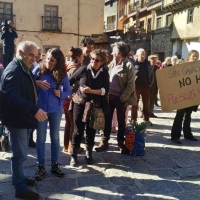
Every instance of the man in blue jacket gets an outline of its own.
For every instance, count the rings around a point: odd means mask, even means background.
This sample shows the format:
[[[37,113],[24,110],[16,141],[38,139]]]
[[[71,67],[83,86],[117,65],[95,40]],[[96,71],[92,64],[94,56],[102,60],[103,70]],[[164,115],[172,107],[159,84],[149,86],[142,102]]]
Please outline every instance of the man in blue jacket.
[[[27,129],[35,129],[37,126],[37,121],[43,121],[47,119],[47,114],[41,109],[37,105],[37,97],[36,86],[33,75],[30,69],[38,53],[37,46],[36,44],[30,41],[22,41],[17,47],[16,57],[9,64],[4,71],[2,75],[0,88],[1,92],[2,122],[9,130],[12,154],[11,160],[12,182],[16,190],[15,197],[25,199],[38,199],[40,195],[27,188],[29,186],[33,186],[35,183],[35,181],[24,176],[23,163],[27,158],[28,141],[29,137],[27,133]]]

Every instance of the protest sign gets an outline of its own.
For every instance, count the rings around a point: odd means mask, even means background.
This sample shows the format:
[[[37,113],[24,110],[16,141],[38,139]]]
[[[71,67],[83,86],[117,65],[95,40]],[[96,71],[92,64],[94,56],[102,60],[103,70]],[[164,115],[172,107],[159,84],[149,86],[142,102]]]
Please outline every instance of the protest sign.
[[[187,62],[173,66],[172,66],[162,69],[156,71],[157,84],[158,84],[159,91],[161,102],[161,107],[163,111],[169,111],[176,110],[200,104],[200,61],[197,61],[193,62]]]

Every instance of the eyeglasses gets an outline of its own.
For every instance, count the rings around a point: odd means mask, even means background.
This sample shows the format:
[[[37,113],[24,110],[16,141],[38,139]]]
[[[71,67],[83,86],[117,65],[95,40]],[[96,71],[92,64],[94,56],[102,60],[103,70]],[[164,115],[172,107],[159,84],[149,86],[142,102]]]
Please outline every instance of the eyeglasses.
[[[101,62],[101,60],[99,59],[92,58],[90,59],[96,62]]]

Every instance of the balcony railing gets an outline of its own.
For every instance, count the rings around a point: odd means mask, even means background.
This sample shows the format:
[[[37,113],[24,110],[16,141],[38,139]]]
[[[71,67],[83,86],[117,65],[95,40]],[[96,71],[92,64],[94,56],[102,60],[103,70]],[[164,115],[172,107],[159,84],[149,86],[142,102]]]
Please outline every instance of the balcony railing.
[[[130,14],[136,12],[137,8],[135,4],[135,3],[131,4],[130,3],[128,14]]]
[[[116,28],[116,23],[115,22],[113,23],[109,23],[106,25],[105,26],[106,31],[109,31],[117,29]]]
[[[147,6],[151,6],[157,3],[162,2],[162,0],[150,0],[147,2]]]
[[[192,6],[198,5],[200,2],[200,0],[176,0],[172,3],[169,3],[169,5],[166,1],[165,4],[165,5],[163,9],[171,12],[176,12]]]
[[[42,30],[45,31],[61,32],[62,30],[62,17],[56,17],[46,16],[42,16]]]
[[[125,9],[126,8],[122,8],[119,13],[119,18],[120,18],[127,15],[127,13]]]
[[[119,21],[125,21],[127,18],[127,10],[124,8],[122,8],[119,13]]]

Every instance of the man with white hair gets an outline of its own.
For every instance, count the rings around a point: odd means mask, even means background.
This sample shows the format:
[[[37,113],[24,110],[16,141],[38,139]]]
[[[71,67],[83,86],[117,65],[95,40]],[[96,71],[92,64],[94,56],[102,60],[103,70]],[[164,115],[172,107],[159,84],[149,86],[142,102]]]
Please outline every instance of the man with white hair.
[[[137,105],[132,106],[132,121],[137,121],[137,116],[138,104],[140,96],[141,95],[142,96],[143,110],[142,109],[143,116],[143,120],[147,122],[149,122],[150,125],[152,125],[149,121],[149,109],[150,93],[151,87],[153,83],[154,77],[153,71],[151,66],[149,62],[146,58],[146,54],[144,49],[140,48],[141,49],[138,49],[136,53],[137,57],[135,64],[136,77],[135,80],[135,89],[137,97]]]
[[[2,75],[0,88],[1,92],[2,123],[6,126],[10,134],[10,138],[12,154],[11,160],[12,182],[15,187],[16,192],[15,195],[16,198],[27,199],[38,199],[40,195],[27,188],[31,186],[35,185],[35,180],[24,177],[23,163],[27,158],[28,140],[29,136],[26,129],[35,129],[37,126],[37,121],[43,121],[47,119],[47,114],[37,106],[37,97],[36,86],[35,82],[34,77],[30,69],[35,60],[38,53],[37,46],[34,42],[28,41],[22,41],[17,47],[16,57],[9,64],[4,71]]]
[[[177,64],[178,59],[179,58],[175,55],[171,57],[171,63],[173,66]]]

